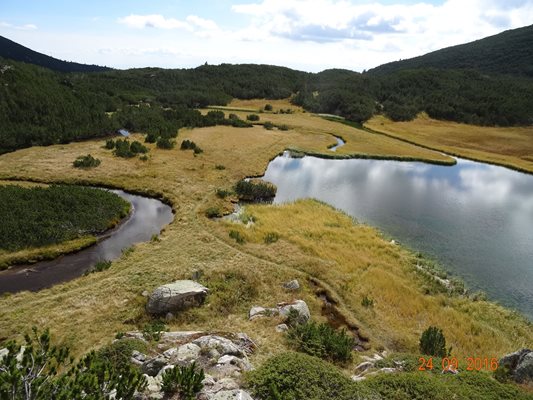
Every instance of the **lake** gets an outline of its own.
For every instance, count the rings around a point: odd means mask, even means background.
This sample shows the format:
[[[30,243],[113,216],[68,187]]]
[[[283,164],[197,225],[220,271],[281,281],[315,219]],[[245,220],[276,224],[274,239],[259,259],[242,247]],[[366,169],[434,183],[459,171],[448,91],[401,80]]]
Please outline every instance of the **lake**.
[[[520,311],[533,320],[533,176],[501,167],[460,159],[455,166],[440,166],[422,163],[355,159],[335,160],[312,157],[292,158],[286,153],[269,163],[264,179],[277,185],[278,189],[274,202],[281,203],[303,198],[316,198],[344,211],[359,221],[376,227],[399,242],[436,260],[448,271],[462,278],[470,289],[485,291],[492,300]]]

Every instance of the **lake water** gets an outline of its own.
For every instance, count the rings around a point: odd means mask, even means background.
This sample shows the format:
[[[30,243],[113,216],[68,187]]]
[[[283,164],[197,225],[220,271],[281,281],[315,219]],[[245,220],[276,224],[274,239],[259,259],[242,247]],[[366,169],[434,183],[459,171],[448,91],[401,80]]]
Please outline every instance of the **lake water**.
[[[400,242],[439,261],[445,269],[463,278],[469,288],[486,292],[492,300],[517,309],[533,320],[533,176],[517,172],[501,167],[459,159],[456,166],[439,166],[415,162],[405,162],[351,159],[347,160],[329,160],[312,157],[293,159],[286,154],[269,163],[264,179],[277,185],[278,189],[274,202],[281,203],[303,198],[316,198],[343,210],[360,221],[376,227]]]
[[[136,243],[149,241],[154,234],[159,234],[163,227],[170,223],[174,217],[171,208],[158,200],[128,193],[118,190],[111,190],[131,203],[133,207],[133,211],[129,218],[112,232],[109,237],[95,245],[75,253],[62,256],[53,260],[40,262],[32,265],[16,266],[9,270],[0,272],[0,293],[28,290],[34,291],[49,287],[55,284],[73,279],[82,275],[99,261],[119,259],[123,250]]]

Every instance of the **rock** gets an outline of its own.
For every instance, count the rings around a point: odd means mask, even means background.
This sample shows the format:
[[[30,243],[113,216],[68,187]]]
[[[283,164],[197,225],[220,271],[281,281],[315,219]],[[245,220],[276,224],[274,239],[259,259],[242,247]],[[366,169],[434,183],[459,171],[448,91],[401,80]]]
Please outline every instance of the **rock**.
[[[196,360],[200,355],[201,348],[197,345],[193,343],[188,343],[181,346],[177,349],[177,353],[175,357],[177,361],[186,362]]]
[[[210,400],[253,400],[249,393],[243,390],[237,389],[233,390],[226,390],[220,391],[210,398]]]
[[[168,321],[172,321],[170,320],[174,319],[174,314],[170,312],[168,312],[165,316],[165,320]]]
[[[514,353],[509,354],[505,356],[500,359],[499,364],[501,366],[507,367],[512,378],[518,383],[529,383],[533,382],[533,351],[529,349],[522,349]]]
[[[144,297],[149,297],[149,292],[146,290],[144,290],[141,295]]]
[[[356,382],[362,381],[366,379],[366,377],[362,375],[355,375],[351,377],[352,380]]]
[[[286,318],[290,316],[291,310],[295,310],[298,314],[296,318],[296,323],[303,324],[307,322],[310,318],[310,312],[308,307],[304,300],[297,300],[291,303],[282,303],[278,304],[278,309],[280,314]]]
[[[241,374],[241,369],[239,366],[228,363],[229,364],[218,364],[213,368],[209,371],[215,378],[219,380],[224,378],[233,377],[239,377]]]
[[[275,328],[278,333],[280,333],[288,331],[289,328],[287,324],[280,324],[275,327],[277,328]]]
[[[137,331],[133,331],[131,332],[126,332],[121,340],[124,339],[134,339],[142,341],[146,341],[142,332]]]
[[[205,332],[200,331],[176,331],[174,332],[162,332],[159,342],[161,344],[174,344],[174,343],[187,341],[194,337],[199,335]]]
[[[218,359],[217,364],[229,364],[237,366],[242,371],[249,371],[252,369],[252,365],[250,363],[247,359],[242,359],[235,356],[227,355],[222,356]]]
[[[156,376],[162,368],[166,366],[167,362],[165,358],[159,356],[144,362],[141,367],[142,372],[147,375],[150,376]]]
[[[220,336],[214,335],[206,335],[194,340],[195,341],[191,342],[200,347],[201,351],[208,351],[213,349],[217,351],[222,355],[233,355],[239,357],[246,356],[243,350],[229,339]]]
[[[171,370],[175,368],[175,365],[165,365],[158,373],[155,378],[156,379],[160,380],[162,383],[163,375],[167,370]]]
[[[145,376],[147,383],[146,391],[150,393],[157,393],[161,391],[161,380],[145,374],[144,376]]]
[[[288,290],[295,291],[300,289],[300,286],[298,280],[294,279],[294,280],[287,282],[282,285],[283,287],[284,288]]]
[[[360,372],[366,371],[374,366],[374,364],[370,361],[366,361],[361,363],[357,366],[356,365],[355,371],[362,371]]]
[[[243,333],[237,333],[236,336],[239,344],[238,345],[244,352],[248,354],[252,354],[255,350],[257,346],[253,341],[247,334]]]
[[[182,280],[158,287],[150,296],[146,308],[147,312],[151,314],[162,315],[171,312],[181,311],[189,308],[201,305],[204,301],[208,293],[208,289],[196,282],[189,280]]]
[[[9,350],[7,348],[4,348],[0,349],[0,360],[1,360],[6,356],[9,354]]]
[[[279,314],[279,310],[275,308],[266,308],[258,306],[255,306],[250,309],[249,314],[249,320],[252,320],[263,317],[270,317],[275,316]]]
[[[140,366],[146,361],[146,355],[143,354],[136,350],[133,350],[132,353],[130,360],[133,364]]]

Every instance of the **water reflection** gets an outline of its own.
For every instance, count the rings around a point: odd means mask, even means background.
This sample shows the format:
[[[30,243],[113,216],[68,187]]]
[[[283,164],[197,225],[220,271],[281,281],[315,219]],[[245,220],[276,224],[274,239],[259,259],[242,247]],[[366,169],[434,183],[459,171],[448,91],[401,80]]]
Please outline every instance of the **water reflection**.
[[[359,220],[378,227],[407,245],[438,258],[447,267],[462,276],[471,287],[486,291],[491,298],[519,309],[533,319],[533,176],[494,166],[459,159],[456,166],[448,167],[416,163],[370,160],[327,160],[310,157],[292,159],[285,156],[272,160],[264,177],[278,186],[277,203],[310,197],[319,199],[345,211]]]
[[[46,261],[27,266],[19,266],[7,271],[0,272],[0,293],[11,292],[16,292],[24,290],[39,290],[80,276],[99,261],[108,260],[113,260],[121,256],[123,250],[133,244],[150,240],[153,234],[159,234],[162,228],[173,220],[173,215],[170,207],[157,200],[127,193],[117,190],[112,191],[130,202],[133,207],[133,212],[129,219],[115,230],[110,237],[93,246],[74,254],[66,255],[50,261]]]

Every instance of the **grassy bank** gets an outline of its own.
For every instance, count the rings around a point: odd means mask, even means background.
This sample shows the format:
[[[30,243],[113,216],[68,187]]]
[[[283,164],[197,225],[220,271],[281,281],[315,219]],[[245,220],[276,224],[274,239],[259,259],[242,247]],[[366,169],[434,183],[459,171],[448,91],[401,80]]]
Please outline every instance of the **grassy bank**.
[[[257,220],[250,228],[207,219],[204,212],[213,206],[228,211],[232,206],[231,201],[216,196],[217,189],[230,189],[242,177],[262,175],[271,158],[288,148],[327,153],[334,132],[348,139],[361,137],[361,152],[377,155],[395,154],[394,149],[410,155],[437,159],[437,153],[349,127],[346,134],[338,131],[340,124],[302,113],[289,114],[271,114],[296,127],[288,131],[266,130],[259,126],[251,128],[214,127],[180,131],[179,140],[192,139],[205,151],[196,155],[191,151],[159,149],[149,143],[151,158],[146,161],[116,158],[97,141],[25,149],[0,156],[0,179],[14,178],[46,182],[87,183],[123,188],[135,192],[159,196],[171,203],[176,214],[174,220],[156,240],[136,245],[108,269],[35,293],[24,292],[0,298],[0,339],[19,337],[33,325],[50,327],[55,338],[71,346],[77,355],[110,342],[117,332],[141,329],[150,319],[143,310],[147,299],[141,294],[169,281],[195,276],[211,290],[205,306],[180,313],[166,324],[170,330],[195,330],[242,331],[250,335],[259,347],[252,361],[258,366],[271,355],[287,352],[287,341],[275,329],[278,319],[248,320],[248,310],[255,305],[269,306],[299,298],[307,301],[314,319],[325,321],[322,311],[323,301],[316,296],[317,287],[336,301],[344,319],[367,336],[369,350],[416,351],[418,336],[429,324],[440,325],[457,355],[485,357],[498,356],[533,343],[532,325],[515,313],[491,303],[449,295],[433,281],[417,272],[415,265],[421,261],[408,251],[383,239],[376,229],[359,224],[329,206],[313,201],[304,201],[282,206],[253,206],[248,210]],[[90,154],[103,161],[99,168],[87,170],[72,169],[72,161],[78,154]],[[299,293],[288,292],[282,288],[282,283],[296,278],[303,284]],[[243,245],[228,236],[233,229],[245,239]],[[364,295],[374,300],[373,307],[362,306]],[[144,140],[139,134],[131,140]]]
[[[420,114],[415,120],[407,122],[394,122],[382,116],[377,116],[365,123],[366,127],[376,131],[385,133],[390,137],[397,138],[428,147],[457,156],[509,167],[521,171],[533,173],[533,127],[514,127],[510,128],[488,127],[482,127],[451,122],[433,120],[424,114]]]

